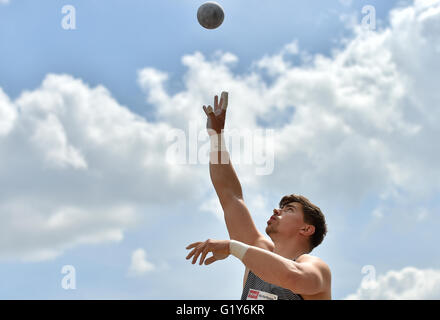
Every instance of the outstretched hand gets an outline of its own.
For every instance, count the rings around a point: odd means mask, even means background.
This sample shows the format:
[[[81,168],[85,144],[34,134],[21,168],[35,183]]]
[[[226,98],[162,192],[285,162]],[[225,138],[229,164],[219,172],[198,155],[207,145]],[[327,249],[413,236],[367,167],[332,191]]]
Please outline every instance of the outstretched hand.
[[[220,134],[224,128],[225,124],[226,112],[228,104],[228,92],[222,92],[220,102],[218,100],[218,95],[215,96],[214,101],[214,110],[210,104],[207,108],[204,104],[203,109],[208,118],[207,121],[207,129],[209,135]]]
[[[194,256],[191,264],[195,264],[200,254],[202,254],[200,260],[199,265],[202,265],[208,253],[212,252],[213,255],[205,261],[205,265],[209,265],[216,261],[226,259],[230,254],[230,240],[215,240],[209,239],[204,242],[199,242],[193,243],[187,246],[186,249],[194,248],[188,255],[186,258],[187,260]]]

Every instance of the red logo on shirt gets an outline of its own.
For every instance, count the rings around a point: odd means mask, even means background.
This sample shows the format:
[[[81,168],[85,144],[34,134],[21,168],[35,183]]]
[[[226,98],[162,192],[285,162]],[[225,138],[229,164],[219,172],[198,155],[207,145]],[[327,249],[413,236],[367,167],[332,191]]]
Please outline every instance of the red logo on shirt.
[[[248,298],[255,299],[257,299],[259,294],[259,291],[257,291],[250,289],[249,291]]]

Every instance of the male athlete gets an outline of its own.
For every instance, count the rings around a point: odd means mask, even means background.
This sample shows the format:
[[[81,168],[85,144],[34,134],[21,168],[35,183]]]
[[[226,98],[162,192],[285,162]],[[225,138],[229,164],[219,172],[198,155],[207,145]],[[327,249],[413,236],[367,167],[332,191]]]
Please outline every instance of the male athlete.
[[[185,259],[193,257],[192,264],[196,262],[201,254],[199,265],[208,265],[218,260],[225,259],[231,254],[240,259],[246,267],[243,284],[242,300],[303,300],[331,299],[331,272],[326,263],[317,257],[308,254],[321,243],[327,231],[325,219],[320,209],[303,196],[297,195],[284,196],[279,203],[279,209],[274,209],[273,214],[267,223],[266,232],[271,241],[258,231],[245,204],[240,183],[229,159],[229,154],[225,147],[223,132],[228,101],[228,93],[224,91],[219,104],[217,95],[214,100],[214,111],[211,106],[203,107],[208,118],[207,123],[207,128],[211,141],[210,162],[209,166],[211,179],[223,209],[230,240],[211,240],[191,244],[185,249],[193,249]],[[210,251],[213,255],[205,261],[205,257]]]

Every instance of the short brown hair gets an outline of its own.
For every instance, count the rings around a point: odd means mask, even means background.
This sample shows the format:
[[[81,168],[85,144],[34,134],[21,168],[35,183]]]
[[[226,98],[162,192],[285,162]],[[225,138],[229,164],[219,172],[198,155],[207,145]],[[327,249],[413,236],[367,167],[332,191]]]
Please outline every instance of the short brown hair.
[[[287,195],[282,198],[279,204],[280,209],[285,205],[292,202],[296,202],[301,203],[303,208],[304,222],[311,225],[315,226],[315,231],[310,240],[310,252],[316,247],[321,244],[327,232],[327,225],[324,216],[319,207],[310,202],[305,196],[299,195],[291,194],[293,195]]]

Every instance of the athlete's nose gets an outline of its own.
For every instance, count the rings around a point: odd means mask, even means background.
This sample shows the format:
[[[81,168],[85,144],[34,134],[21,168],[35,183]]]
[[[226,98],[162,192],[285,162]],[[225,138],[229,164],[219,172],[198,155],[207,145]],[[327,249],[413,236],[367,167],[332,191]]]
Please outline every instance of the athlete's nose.
[[[275,215],[279,215],[280,213],[278,209],[273,209],[273,212]]]

